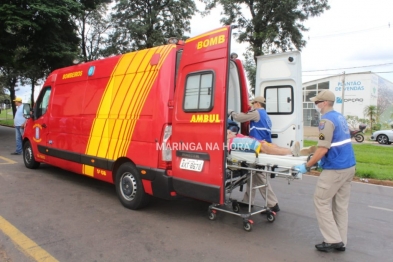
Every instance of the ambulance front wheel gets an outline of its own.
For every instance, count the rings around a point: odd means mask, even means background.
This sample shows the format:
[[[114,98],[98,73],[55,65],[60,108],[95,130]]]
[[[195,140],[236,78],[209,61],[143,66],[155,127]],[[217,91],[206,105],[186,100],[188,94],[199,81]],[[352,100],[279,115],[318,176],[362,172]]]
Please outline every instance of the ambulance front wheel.
[[[40,162],[35,161],[34,156],[33,150],[29,141],[26,141],[23,146],[23,158],[25,166],[30,169],[35,169],[39,167],[40,163]]]
[[[116,191],[119,199],[123,206],[127,208],[135,210],[142,208],[148,204],[149,200],[149,195],[145,193],[140,176],[134,165],[130,163],[123,163],[119,168],[116,173],[115,182]]]

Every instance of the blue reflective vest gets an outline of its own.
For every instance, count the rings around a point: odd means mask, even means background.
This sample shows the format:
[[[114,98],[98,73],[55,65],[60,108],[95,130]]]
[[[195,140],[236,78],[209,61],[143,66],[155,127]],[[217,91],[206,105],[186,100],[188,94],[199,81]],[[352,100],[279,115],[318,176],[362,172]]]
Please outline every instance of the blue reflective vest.
[[[355,165],[356,163],[351,141],[350,133],[347,122],[343,115],[333,110],[323,115],[321,119],[325,119],[329,120],[333,123],[335,127],[332,140],[331,147],[326,154],[321,160],[321,165],[323,169],[331,170],[334,169],[344,169],[349,168]],[[325,127],[320,125],[319,128],[320,130]]]
[[[252,121],[250,121],[250,136],[253,137],[258,140],[264,140],[270,143],[272,142],[271,137],[271,131],[272,123],[268,115],[264,109],[257,109],[258,112],[260,116],[260,120],[258,122]]]

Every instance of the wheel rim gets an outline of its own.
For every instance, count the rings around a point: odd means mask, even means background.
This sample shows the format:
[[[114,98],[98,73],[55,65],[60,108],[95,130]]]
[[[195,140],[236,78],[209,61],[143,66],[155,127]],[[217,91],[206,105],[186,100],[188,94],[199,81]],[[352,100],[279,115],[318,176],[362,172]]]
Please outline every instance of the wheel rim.
[[[385,135],[381,135],[378,140],[379,143],[384,144],[387,142],[387,137]]]
[[[30,164],[32,162],[33,156],[32,150],[30,146],[29,146],[25,148],[24,157],[25,160],[27,164]]]
[[[122,196],[127,200],[130,201],[134,199],[136,195],[137,191],[137,185],[135,177],[131,173],[127,172],[123,174],[120,181],[120,187]]]

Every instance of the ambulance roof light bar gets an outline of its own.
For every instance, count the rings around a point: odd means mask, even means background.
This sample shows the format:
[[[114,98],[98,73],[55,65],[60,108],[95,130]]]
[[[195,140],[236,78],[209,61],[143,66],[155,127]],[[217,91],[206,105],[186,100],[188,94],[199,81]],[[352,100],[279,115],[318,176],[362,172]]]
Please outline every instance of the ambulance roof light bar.
[[[176,44],[180,45],[184,44],[184,41],[183,40],[179,40],[179,39],[172,37],[174,38],[169,38],[168,40],[168,44]]]

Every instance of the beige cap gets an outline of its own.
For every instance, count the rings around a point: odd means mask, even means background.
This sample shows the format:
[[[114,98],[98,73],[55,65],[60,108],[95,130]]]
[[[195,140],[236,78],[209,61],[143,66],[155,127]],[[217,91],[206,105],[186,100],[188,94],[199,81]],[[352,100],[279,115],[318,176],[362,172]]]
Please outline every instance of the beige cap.
[[[251,102],[251,104],[256,103],[254,102],[265,103],[265,98],[262,96],[258,96],[254,98]]]
[[[22,98],[18,97],[16,97],[15,100],[12,101],[16,102],[22,102]]]
[[[309,99],[313,102],[318,101],[330,101],[334,102],[335,101],[335,97],[334,93],[329,90],[324,90],[320,92],[314,97],[313,97]]]

